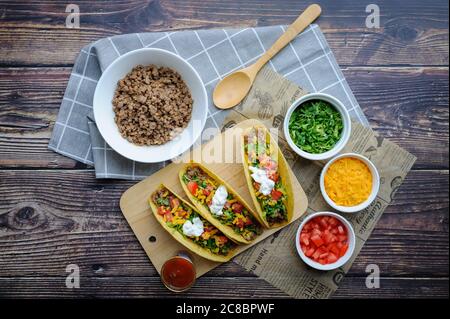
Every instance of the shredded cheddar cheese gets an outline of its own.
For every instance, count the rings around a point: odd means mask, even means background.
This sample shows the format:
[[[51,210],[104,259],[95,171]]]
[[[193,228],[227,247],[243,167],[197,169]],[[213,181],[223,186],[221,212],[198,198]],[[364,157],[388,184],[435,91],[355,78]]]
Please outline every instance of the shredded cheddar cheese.
[[[325,189],[327,194],[333,202],[340,206],[355,206],[360,204],[367,200],[370,195],[372,188],[372,175],[369,169],[365,163],[358,159],[348,157],[350,158],[342,158],[330,165],[325,175],[324,181]]]

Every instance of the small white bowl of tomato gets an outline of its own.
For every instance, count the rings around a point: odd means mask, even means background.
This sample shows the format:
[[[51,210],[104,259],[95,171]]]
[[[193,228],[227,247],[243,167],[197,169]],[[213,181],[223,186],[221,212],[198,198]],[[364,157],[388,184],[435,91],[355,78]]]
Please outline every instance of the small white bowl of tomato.
[[[330,212],[317,212],[306,217],[300,225],[295,238],[297,251],[301,259],[308,265],[313,268],[326,271],[336,269],[344,265],[351,257],[355,249],[355,235],[353,227],[345,218],[338,214]]]

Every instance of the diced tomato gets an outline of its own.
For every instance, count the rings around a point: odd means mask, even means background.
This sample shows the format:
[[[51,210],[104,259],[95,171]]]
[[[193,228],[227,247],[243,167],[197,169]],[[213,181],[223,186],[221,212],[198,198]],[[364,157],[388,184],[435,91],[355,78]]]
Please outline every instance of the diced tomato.
[[[321,236],[322,234],[322,233],[318,228],[314,228],[311,233],[312,236],[317,235],[317,236]]]
[[[244,224],[244,220],[241,218],[240,218],[236,220],[235,225],[239,228],[243,228]]]
[[[277,183],[279,179],[279,175],[277,171],[269,171],[268,173],[268,177],[273,181],[276,183],[276,181]]]
[[[254,181],[253,186],[256,191],[259,191],[260,187],[260,184],[256,182],[255,183]]]
[[[329,253],[327,252],[322,254],[318,257],[321,259],[324,259],[328,257]]]
[[[307,257],[310,257],[314,254],[315,250],[314,248],[311,248],[307,249],[307,250],[305,254]]]
[[[325,229],[329,226],[328,225],[327,218],[326,220],[324,216],[323,218],[320,219],[319,222],[321,226]]]
[[[328,222],[333,226],[335,226],[340,222],[335,218],[330,218]]]
[[[193,181],[189,181],[187,185],[187,187],[191,194],[195,195],[198,188],[198,184],[197,183]]]
[[[334,243],[338,241],[338,240],[337,236],[333,235],[332,236],[331,242]]]
[[[248,226],[253,224],[252,220],[251,220],[248,216],[245,221],[245,226]]]
[[[331,253],[329,253],[327,257],[327,263],[333,263],[337,261],[338,259],[338,258],[335,254]]]
[[[168,211],[165,215],[164,213],[164,220],[167,222],[172,222],[173,218],[173,214],[172,216],[171,212]]]
[[[340,254],[340,250],[336,244],[332,244],[329,250],[330,250],[330,252],[337,256],[341,255]]]
[[[232,204],[232,210],[236,213],[241,213],[243,209],[243,205],[240,203],[236,203],[238,202]]]
[[[213,190],[213,187],[211,185],[207,185],[207,187],[202,191],[205,196],[209,196],[210,195],[212,190]]]
[[[304,225],[299,238],[301,248],[305,255],[313,260],[322,264],[327,264],[334,263],[345,254],[348,249],[348,237],[346,228],[340,221],[333,217],[330,216],[316,217]]]
[[[278,165],[276,162],[271,159],[269,159],[265,165],[265,167],[269,170],[276,170]]]
[[[280,199],[283,194],[282,192],[275,189],[273,189],[271,193],[272,199],[276,201]]]
[[[327,229],[326,229],[323,234],[323,238],[326,244],[328,244],[332,242],[333,236],[329,230]]]
[[[321,254],[326,253],[324,252],[328,252],[327,251],[325,246],[320,246],[322,247],[318,247],[317,251]]]
[[[179,199],[175,197],[171,197],[169,201],[170,205],[170,206],[172,209],[179,206],[180,204],[180,203]]]
[[[311,237],[311,241],[318,247],[322,246],[324,243],[324,242],[320,236],[318,235],[314,235],[312,236]]]
[[[300,237],[301,242],[305,244],[307,246],[311,245],[310,244],[309,239],[309,235],[305,233],[302,233]]]
[[[217,245],[220,246],[221,246],[227,243],[228,242],[228,238],[224,236],[216,236],[215,239]]]
[[[157,211],[159,215],[163,216],[164,215],[169,211],[162,206],[159,206],[158,209],[158,211]]]
[[[317,260],[319,259],[320,253],[317,249],[313,254],[312,257],[312,259]]]
[[[348,244],[344,244],[342,248],[340,250],[339,257],[340,257],[344,256],[348,249]]]

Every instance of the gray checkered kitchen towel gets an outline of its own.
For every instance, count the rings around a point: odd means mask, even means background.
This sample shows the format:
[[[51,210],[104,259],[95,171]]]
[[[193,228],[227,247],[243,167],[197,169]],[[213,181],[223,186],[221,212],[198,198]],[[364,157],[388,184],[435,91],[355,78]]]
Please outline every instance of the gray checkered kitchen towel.
[[[95,124],[92,110],[93,98],[97,82],[103,70],[120,56],[130,51],[144,47],[152,47],[164,49],[176,53],[188,61],[199,73],[206,87],[209,101],[209,113],[205,128],[212,127],[219,128],[229,111],[219,110],[213,105],[212,98],[213,89],[220,79],[230,73],[254,62],[263,54],[285,30],[284,25],[258,28],[226,29],[128,34],[102,39],[83,48],[74,65],[49,144],[50,149],[86,164],[94,165],[97,178],[142,179],[165,166],[168,163],[145,164],[132,161],[123,157],[109,147],[101,136]],[[268,63],[271,68],[310,92],[323,92],[337,97],[350,111],[352,118],[368,126],[368,123],[350,89],[331,51],[325,38],[317,25],[311,25],[275,57]]]

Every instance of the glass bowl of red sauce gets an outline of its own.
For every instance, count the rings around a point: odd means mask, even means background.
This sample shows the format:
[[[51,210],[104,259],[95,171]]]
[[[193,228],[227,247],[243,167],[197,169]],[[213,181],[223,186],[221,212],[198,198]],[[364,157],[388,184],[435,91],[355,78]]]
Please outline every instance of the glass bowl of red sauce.
[[[192,261],[187,253],[181,252],[175,256],[166,261],[163,265],[160,272],[162,281],[165,286],[170,290],[174,292],[182,292],[187,290],[193,286],[196,280],[196,274],[195,267]]]
[[[355,234],[352,226],[345,218],[338,214],[330,212],[317,212],[306,217],[300,225],[295,238],[297,251],[301,259],[308,265],[313,268],[326,271],[336,269],[344,265],[351,257],[355,249]]]

